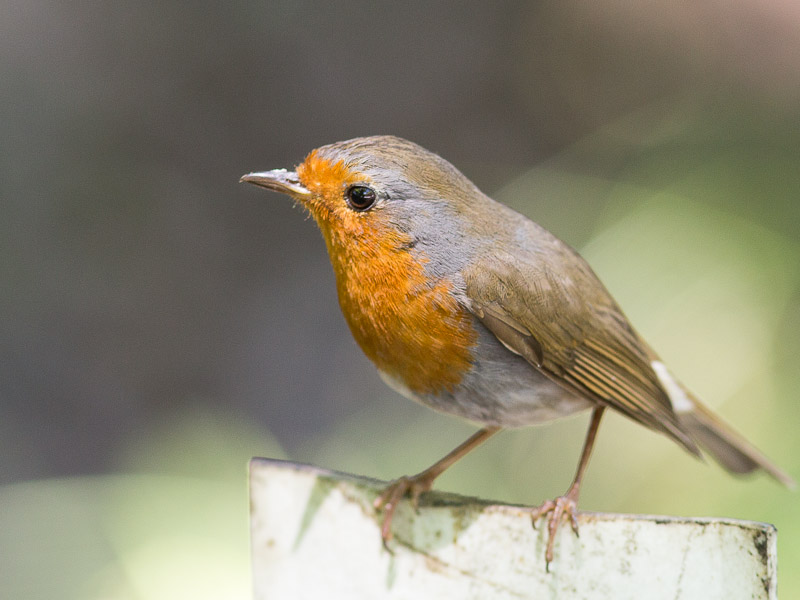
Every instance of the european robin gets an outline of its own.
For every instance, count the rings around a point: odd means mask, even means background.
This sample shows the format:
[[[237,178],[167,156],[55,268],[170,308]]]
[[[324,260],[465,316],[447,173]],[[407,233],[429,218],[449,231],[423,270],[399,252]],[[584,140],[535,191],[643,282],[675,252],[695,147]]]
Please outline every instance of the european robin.
[[[415,503],[445,469],[501,429],[535,425],[591,409],[592,417],[574,480],[566,494],[531,511],[533,522],[548,515],[547,565],[553,560],[553,544],[559,523],[567,516],[577,534],[577,503],[582,479],[603,412],[608,407],[670,438],[698,458],[704,449],[728,471],[739,474],[762,469],[786,486],[794,486],[792,479],[723,422],[674,377],[647,343],[638,335],[608,291],[577,252],[536,223],[485,195],[449,162],[411,142],[392,136],[373,136],[335,143],[313,150],[293,172],[282,169],[244,175],[240,180],[292,196],[313,216],[324,237],[335,274],[340,307],[356,341],[392,389],[431,408],[475,422],[483,428],[428,469],[391,482],[375,503],[383,512],[382,534],[385,544],[392,537],[391,521],[399,501],[408,494]]]

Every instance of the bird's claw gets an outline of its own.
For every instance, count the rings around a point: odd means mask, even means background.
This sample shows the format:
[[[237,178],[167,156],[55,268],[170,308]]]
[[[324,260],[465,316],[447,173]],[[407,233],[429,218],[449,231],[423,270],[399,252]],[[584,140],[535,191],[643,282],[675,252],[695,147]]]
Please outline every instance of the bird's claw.
[[[577,495],[571,489],[568,493],[553,500],[548,500],[531,512],[531,519],[533,527],[536,528],[536,522],[542,517],[549,515],[547,523],[547,529],[548,537],[545,554],[546,566],[546,570],[549,571],[549,565],[553,561],[554,553],[554,545],[556,533],[564,516],[568,516],[570,520],[572,528],[577,537],[579,533],[577,515]]]
[[[390,551],[388,544],[392,537],[391,525],[398,504],[404,497],[408,496],[415,511],[418,507],[420,495],[432,488],[433,478],[427,477],[424,472],[413,476],[403,476],[390,483],[373,502],[373,507],[379,511],[384,511],[381,529],[381,535],[384,547]]]

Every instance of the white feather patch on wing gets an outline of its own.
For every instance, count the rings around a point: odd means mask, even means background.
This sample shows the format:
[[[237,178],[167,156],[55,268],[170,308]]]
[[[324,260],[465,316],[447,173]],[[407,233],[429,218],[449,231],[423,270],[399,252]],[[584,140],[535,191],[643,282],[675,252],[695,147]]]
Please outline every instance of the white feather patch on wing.
[[[676,412],[690,412],[695,408],[693,403],[662,362],[658,361],[654,361],[650,364],[668,395],[672,404],[673,408]]]

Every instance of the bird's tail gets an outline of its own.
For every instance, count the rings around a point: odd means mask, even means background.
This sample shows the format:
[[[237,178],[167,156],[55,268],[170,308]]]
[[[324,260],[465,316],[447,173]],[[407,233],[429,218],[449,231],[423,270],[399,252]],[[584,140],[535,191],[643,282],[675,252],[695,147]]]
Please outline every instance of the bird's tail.
[[[786,473],[694,397],[689,397],[694,406],[692,410],[677,413],[680,421],[692,438],[722,466],[732,473],[745,474],[761,469],[790,489],[796,488],[796,482]]]
[[[745,474],[761,469],[790,489],[796,488],[796,483],[793,479],[710,410],[673,377],[660,361],[654,361],[652,365],[670,399],[681,426],[700,446],[728,471],[738,474]]]

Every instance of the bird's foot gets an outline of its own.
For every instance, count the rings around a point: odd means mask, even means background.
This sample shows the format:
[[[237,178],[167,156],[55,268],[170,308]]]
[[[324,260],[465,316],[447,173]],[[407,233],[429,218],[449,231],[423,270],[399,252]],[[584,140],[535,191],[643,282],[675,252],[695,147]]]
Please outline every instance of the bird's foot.
[[[401,477],[391,482],[373,502],[373,507],[377,510],[383,510],[383,519],[381,529],[381,534],[384,546],[389,551],[388,543],[392,537],[391,524],[398,504],[404,497],[409,496],[413,507],[417,509],[420,495],[431,488],[435,477],[430,476],[426,471],[415,475]]]
[[[532,524],[536,529],[536,523],[541,517],[548,516],[547,525],[548,539],[545,552],[546,570],[549,571],[549,566],[553,559],[553,552],[556,533],[562,521],[565,516],[569,518],[574,532],[578,536],[577,506],[579,487],[573,485],[566,494],[555,499],[546,501],[540,506],[532,510],[531,515]]]

